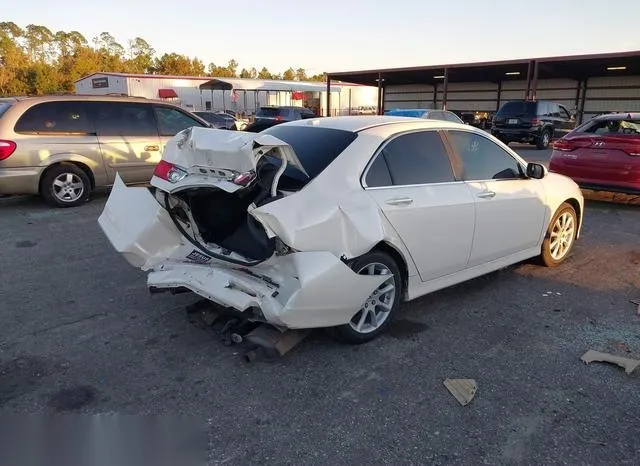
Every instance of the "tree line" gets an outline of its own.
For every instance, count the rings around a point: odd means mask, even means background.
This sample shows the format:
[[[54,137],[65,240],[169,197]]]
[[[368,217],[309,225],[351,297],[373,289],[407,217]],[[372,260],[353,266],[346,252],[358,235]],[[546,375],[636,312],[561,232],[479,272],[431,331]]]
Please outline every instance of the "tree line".
[[[122,45],[108,32],[103,32],[89,41],[78,31],[52,31],[45,26],[29,24],[24,29],[12,22],[0,22],[0,96],[38,95],[55,93],[74,92],[75,81],[94,72],[111,72],[192,76],[233,77],[260,79],[324,81],[324,75],[307,76],[305,69],[291,67],[281,73],[273,73],[265,67],[238,70],[238,63],[232,59],[223,67],[210,62],[206,67],[200,59],[175,53],[167,53],[156,57],[156,52],[147,41],[139,36]]]

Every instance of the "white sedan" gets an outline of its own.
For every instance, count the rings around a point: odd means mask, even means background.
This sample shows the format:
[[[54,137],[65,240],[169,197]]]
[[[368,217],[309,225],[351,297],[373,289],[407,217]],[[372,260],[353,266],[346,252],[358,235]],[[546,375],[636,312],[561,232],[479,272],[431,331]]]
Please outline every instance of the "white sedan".
[[[568,257],[581,228],[585,202],[577,185],[568,178],[548,172],[541,164],[527,163],[497,139],[468,125],[411,118],[374,116],[321,118],[284,123],[257,134],[191,127],[175,136],[166,146],[149,188],[126,187],[118,177],[98,223],[113,245],[133,265],[147,271],[149,289],[191,291],[251,319],[285,329],[336,327],[340,337],[358,344],[372,339],[386,329],[401,303],[536,256],[547,266],[556,266]]]

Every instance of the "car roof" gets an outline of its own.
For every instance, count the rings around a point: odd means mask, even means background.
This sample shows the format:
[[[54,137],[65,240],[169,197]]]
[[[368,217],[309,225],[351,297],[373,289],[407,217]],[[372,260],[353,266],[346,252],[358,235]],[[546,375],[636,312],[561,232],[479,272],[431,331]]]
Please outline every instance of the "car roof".
[[[142,97],[103,95],[71,94],[64,94],[62,95],[28,96],[26,97],[16,97],[14,102],[26,102],[31,103],[57,101],[114,101],[137,102],[143,101],[146,102],[162,103],[172,105],[176,105],[172,103],[154,99],[149,99]]]
[[[354,132],[362,131],[371,128],[386,125],[399,125],[403,124],[422,127],[426,129],[433,128],[460,128],[471,129],[468,125],[440,120],[431,120],[422,118],[398,116],[388,116],[343,116],[315,118],[284,123],[284,125],[297,126],[311,126],[323,128],[337,129]]]

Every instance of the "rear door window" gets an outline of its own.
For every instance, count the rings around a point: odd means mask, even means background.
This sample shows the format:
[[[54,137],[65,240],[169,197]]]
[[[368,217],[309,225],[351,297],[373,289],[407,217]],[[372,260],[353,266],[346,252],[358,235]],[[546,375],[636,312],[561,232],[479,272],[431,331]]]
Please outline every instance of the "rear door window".
[[[160,136],[173,136],[185,129],[196,126],[197,127],[204,127],[200,122],[175,108],[159,106],[155,106],[158,123],[158,127],[160,132]]]
[[[158,136],[158,131],[151,105],[144,103],[114,102],[91,102],[90,105],[96,126],[97,131],[99,136]]]
[[[400,186],[422,184],[451,182],[455,181],[451,163],[443,142],[439,133],[435,131],[423,131],[401,135],[391,140],[382,150],[372,165],[369,172],[373,170],[370,180],[368,172],[366,180],[367,186],[383,186],[386,180],[382,158],[388,168],[391,185]]]
[[[86,103],[82,101],[59,101],[57,102],[45,102],[31,107],[20,117],[15,126],[14,131],[18,133],[47,134],[94,134],[95,130],[87,109]]]

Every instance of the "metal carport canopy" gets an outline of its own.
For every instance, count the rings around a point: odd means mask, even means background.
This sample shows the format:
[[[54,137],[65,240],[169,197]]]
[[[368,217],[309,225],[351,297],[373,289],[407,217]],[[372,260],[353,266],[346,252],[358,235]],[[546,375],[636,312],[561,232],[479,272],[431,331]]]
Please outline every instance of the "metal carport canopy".
[[[358,84],[376,86],[380,75],[384,80],[384,85],[405,84],[430,84],[441,83],[446,69],[448,82],[497,82],[509,79],[526,79],[532,65],[538,64],[538,79],[567,78],[578,80],[599,76],[609,76],[640,75],[640,50],[615,53],[539,58],[443,65],[436,65],[402,68],[339,72],[327,72],[328,79],[335,79]],[[606,68],[617,68],[612,70]]]
[[[234,78],[214,78],[209,81],[204,83],[198,87],[202,90],[232,90],[257,91],[277,91],[292,92],[296,91],[317,92],[327,92],[327,85],[323,83],[296,81],[264,80]],[[331,92],[340,92],[341,86],[331,86]]]

